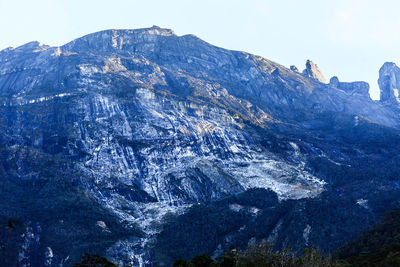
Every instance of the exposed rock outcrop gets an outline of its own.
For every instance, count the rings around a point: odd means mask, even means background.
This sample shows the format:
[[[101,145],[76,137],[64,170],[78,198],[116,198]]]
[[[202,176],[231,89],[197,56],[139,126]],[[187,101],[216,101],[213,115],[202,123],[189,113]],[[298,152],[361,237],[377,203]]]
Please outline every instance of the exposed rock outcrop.
[[[38,42],[0,52],[0,225],[6,225],[11,216],[24,221],[19,225],[10,220],[9,227],[18,232],[10,240],[9,229],[0,226],[0,244],[5,244],[11,251],[0,249],[0,266],[16,266],[8,263],[16,260],[33,266],[60,265],[67,258],[77,262],[88,247],[102,253],[121,265],[154,266],[152,245],[173,215],[188,214],[189,207],[206,220],[199,220],[197,226],[207,229],[190,231],[181,226],[173,234],[181,237],[182,232],[197,233],[200,240],[185,238],[191,242],[205,248],[204,240],[218,240],[208,247],[214,251],[220,243],[223,249],[254,237],[276,236],[282,242],[289,236],[295,245],[302,239],[310,244],[323,245],[327,251],[357,235],[361,216],[370,216],[353,199],[388,199],[389,193],[397,194],[398,190],[392,183],[400,172],[396,164],[390,164],[393,175],[378,175],[375,170],[383,161],[398,155],[399,135],[392,127],[400,128],[398,115],[390,106],[371,101],[362,96],[369,87],[362,83],[341,83],[336,77],[328,85],[317,65],[308,60],[304,75],[269,60],[248,53],[228,50],[211,45],[192,35],[177,36],[171,30],[154,27],[137,30],[109,30],[90,34],[59,47],[41,46]],[[215,203],[221,216],[203,216],[198,212],[202,203]],[[200,233],[209,233],[212,226],[208,220],[224,218],[217,234],[211,238]],[[369,144],[379,135],[382,139],[379,158]],[[369,167],[375,171],[358,174],[361,165]],[[369,189],[374,188],[394,188],[382,193]],[[371,200],[368,204],[371,210],[381,205]],[[366,178],[369,174],[377,178],[373,183]],[[225,208],[218,201],[230,199]],[[34,232],[29,225],[42,225]],[[39,250],[41,257],[28,257]],[[326,231],[336,234],[326,239]],[[269,218],[271,224],[266,227],[265,218]],[[239,196],[249,193],[242,202]],[[344,204],[342,209],[330,209]],[[369,164],[360,165],[362,159]]]
[[[379,77],[378,82],[380,89],[380,100],[384,102],[391,102],[400,103],[399,91],[400,89],[400,69],[395,63],[391,62],[386,62],[381,68],[379,72]]]
[[[326,83],[326,80],[324,76],[319,68],[317,64],[310,60],[307,60],[306,65],[306,69],[303,70],[303,75],[310,78],[314,79],[322,83]]]
[[[299,69],[296,67],[298,66],[292,65],[291,64],[290,68],[292,71],[299,72]]]
[[[366,82],[361,81],[351,82],[340,82],[338,78],[338,77],[335,76],[330,79],[329,85],[334,88],[336,88],[344,91],[352,95],[357,94],[365,97],[370,98],[369,91],[370,85]]]

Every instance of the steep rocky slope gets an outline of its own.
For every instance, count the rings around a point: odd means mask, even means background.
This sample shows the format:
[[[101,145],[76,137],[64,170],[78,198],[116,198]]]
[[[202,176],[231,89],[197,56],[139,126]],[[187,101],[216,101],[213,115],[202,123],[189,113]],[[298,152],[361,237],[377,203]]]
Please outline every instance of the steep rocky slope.
[[[50,47],[34,42],[0,51],[0,81],[1,205],[0,218],[3,223],[0,239],[6,241],[0,251],[4,261],[12,265],[51,266],[58,264],[70,265],[86,251],[100,253],[121,264],[145,265],[157,261],[169,261],[176,256],[187,257],[200,251],[174,252],[162,246],[169,243],[184,244],[191,239],[184,224],[197,220],[209,203],[228,213],[211,243],[203,242],[207,235],[199,236],[198,250],[217,251],[232,245],[246,243],[252,238],[272,238],[282,242],[288,240],[298,248],[314,244],[329,250],[354,237],[374,221],[377,215],[394,205],[398,197],[397,168],[400,119],[392,103],[372,101],[367,94],[368,86],[363,83],[343,83],[333,79],[328,85],[316,76],[304,75],[258,56],[215,47],[192,35],[177,36],[170,30],[154,27],[140,30],[109,30],[87,35],[60,47]],[[217,214],[207,221],[188,228],[200,233],[218,222]],[[243,216],[243,224],[228,229],[226,218],[235,218],[237,212],[251,214]],[[245,198],[247,204],[224,203],[237,196]],[[263,218],[272,216],[267,227],[263,227]],[[247,192],[255,189],[262,190],[257,197]],[[250,231],[253,221],[257,221],[254,231]],[[343,221],[334,221],[338,215]],[[383,90],[395,90],[387,86]],[[306,67],[312,71],[314,65]]]

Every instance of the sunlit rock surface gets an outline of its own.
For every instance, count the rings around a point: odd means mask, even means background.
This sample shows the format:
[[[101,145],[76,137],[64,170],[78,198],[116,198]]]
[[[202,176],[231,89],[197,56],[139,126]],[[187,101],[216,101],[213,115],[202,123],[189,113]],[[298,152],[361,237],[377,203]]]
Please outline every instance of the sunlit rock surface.
[[[367,198],[371,192],[366,189],[353,197],[351,191],[356,184],[370,183],[363,180],[341,180],[353,167],[355,158],[369,159],[377,164],[391,155],[393,146],[378,152],[370,148],[366,138],[388,135],[396,143],[400,124],[399,115],[386,105],[368,99],[368,86],[363,83],[343,83],[332,81],[327,85],[317,66],[308,61],[305,75],[258,56],[215,47],[192,35],[176,36],[172,30],[155,27],[145,29],[131,30],[109,30],[87,35],[60,47],[49,47],[36,42],[0,51],[0,153],[1,157],[0,218],[8,228],[0,234],[0,240],[20,248],[18,254],[5,250],[2,264],[34,266],[72,265],[85,252],[99,253],[122,265],[150,266],[163,257],[157,255],[158,240],[167,235],[169,222],[179,221],[190,211],[203,209],[203,204],[241,196],[250,190],[265,189],[274,201],[258,208],[259,202],[246,206],[231,202],[226,209],[232,212],[247,212],[243,219],[244,225],[267,214],[271,219],[263,235],[285,240],[289,234],[304,241],[298,246],[326,242],[328,251],[350,236],[342,228],[336,235],[338,242],[318,239],[323,229],[315,224],[323,220],[314,214],[305,215],[304,207],[330,204],[334,196],[351,205],[349,216],[365,211],[355,199],[365,199],[372,211],[375,204]],[[252,227],[242,225],[235,232],[217,237],[222,240],[206,249],[226,248],[253,236]],[[375,182],[390,191],[393,185],[386,178]],[[298,225],[287,226],[291,220],[298,220]]]
[[[394,63],[390,62],[386,62],[381,68],[379,72],[379,77],[378,81],[380,89],[380,100],[382,101],[400,103],[399,89],[400,87],[400,68]]]
[[[335,76],[330,79],[329,85],[340,90],[342,90],[352,95],[357,94],[365,97],[370,98],[369,91],[369,84],[365,82],[360,81],[356,82],[340,82],[338,78],[338,77]]]
[[[322,83],[326,83],[326,80],[322,72],[319,68],[317,64],[310,60],[307,60],[306,63],[306,69],[303,70],[303,75],[310,78],[314,79]]]

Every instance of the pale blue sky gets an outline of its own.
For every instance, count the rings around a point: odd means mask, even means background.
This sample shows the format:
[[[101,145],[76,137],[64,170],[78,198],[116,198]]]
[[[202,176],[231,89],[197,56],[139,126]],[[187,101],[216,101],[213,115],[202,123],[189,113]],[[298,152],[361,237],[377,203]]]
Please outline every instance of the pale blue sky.
[[[208,42],[225,48],[245,51],[259,55],[287,66],[294,64],[303,70],[306,59],[310,58],[319,65],[328,80],[333,75],[337,75],[341,81],[363,80],[370,83],[373,97],[378,97],[377,81],[379,68],[386,61],[399,62],[400,54],[400,1],[396,0],[233,0],[117,0],[110,1],[95,0],[0,0],[0,49],[17,46],[35,40],[51,45],[61,45],[73,39],[92,32],[113,28],[140,28],[155,25],[172,29],[179,35],[192,33]]]

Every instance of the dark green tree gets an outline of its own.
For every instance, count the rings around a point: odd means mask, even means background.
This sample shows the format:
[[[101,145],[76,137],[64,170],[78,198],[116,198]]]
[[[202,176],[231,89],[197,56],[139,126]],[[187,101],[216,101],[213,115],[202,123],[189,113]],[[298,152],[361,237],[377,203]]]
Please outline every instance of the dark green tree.
[[[202,254],[202,255],[194,257],[191,261],[194,267],[206,267],[213,266],[214,261],[213,260],[211,257],[205,254]]]
[[[88,253],[84,253],[86,254],[82,257],[82,261],[81,263],[77,263],[72,267],[118,267],[115,264],[107,260],[107,259],[96,254],[92,255]]]
[[[173,265],[173,267],[193,267],[194,265],[189,261],[184,260],[180,259],[176,261],[175,261]]]

